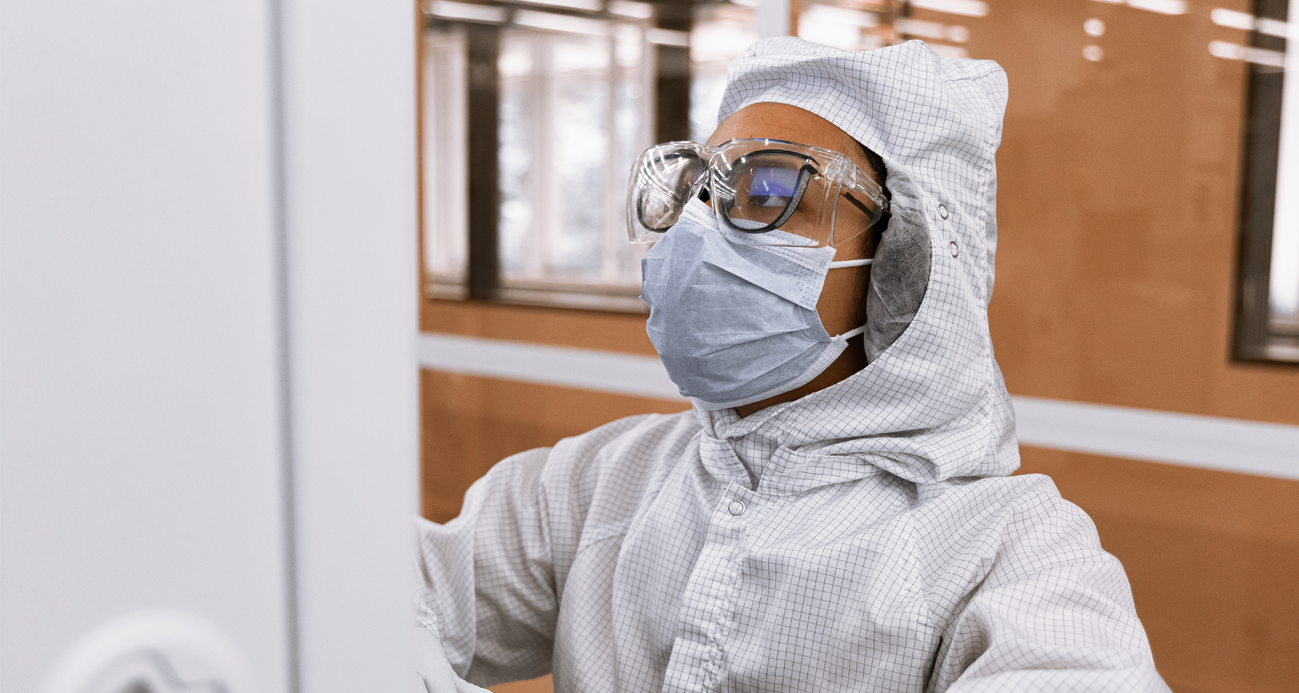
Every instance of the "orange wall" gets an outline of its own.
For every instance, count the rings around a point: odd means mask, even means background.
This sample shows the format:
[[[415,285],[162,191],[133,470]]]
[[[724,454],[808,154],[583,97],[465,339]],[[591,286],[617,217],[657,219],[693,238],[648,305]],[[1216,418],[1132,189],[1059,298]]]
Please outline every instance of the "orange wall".
[[[660,400],[437,372],[421,371],[423,459],[422,513],[428,518],[442,523],[458,515],[464,491],[496,462],[512,454],[539,447],[549,447],[561,438],[578,435],[610,421],[641,413],[671,413],[688,407]]]
[[[1093,1],[998,0],[990,17],[972,21],[971,55],[995,59],[1007,70],[1011,92],[999,156],[999,238],[996,291],[989,312],[998,358],[1012,393],[1294,424],[1299,424],[1299,367],[1232,364],[1230,355],[1245,76],[1245,64],[1209,56],[1210,40],[1243,40],[1244,33],[1213,25],[1206,17],[1211,6],[1250,11],[1246,2],[1190,2],[1191,14],[1171,17]],[[1087,38],[1081,27],[1089,16],[1105,20],[1104,36]],[[1089,42],[1102,46],[1106,56],[1096,64],[1081,59],[1081,47]]]
[[[422,505],[424,517],[443,522],[457,515],[464,491],[493,464],[507,456],[536,447],[550,446],[563,437],[579,434],[605,423],[638,413],[681,411],[688,405],[646,398],[578,390],[423,370],[421,374],[421,413],[423,446]],[[644,329],[644,316],[640,315],[451,301],[426,300],[421,304],[421,330],[497,339],[655,355]]]
[[[1271,692],[1294,691],[1299,680],[1299,592],[1295,588],[1299,567],[1299,482],[1023,447],[1021,472],[1051,475],[1064,497],[1083,508],[1094,519],[1104,548],[1122,561],[1131,583],[1138,612],[1149,635],[1157,666],[1172,689],[1180,693]]]

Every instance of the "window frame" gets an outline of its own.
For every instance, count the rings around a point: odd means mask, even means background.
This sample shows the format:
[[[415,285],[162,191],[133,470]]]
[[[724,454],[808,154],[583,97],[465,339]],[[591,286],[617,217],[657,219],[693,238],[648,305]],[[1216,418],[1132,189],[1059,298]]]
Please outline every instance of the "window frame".
[[[469,300],[643,314],[649,310],[639,298],[639,286],[503,278],[499,212],[502,199],[498,155],[500,138],[499,109],[502,97],[502,78],[498,64],[505,30],[530,28],[513,23],[514,11],[537,12],[617,23],[633,23],[638,20],[611,12],[606,2],[599,11],[496,2],[483,6],[482,16],[471,19],[436,16],[432,4],[425,7],[423,32],[452,30],[466,33],[467,170],[467,259],[464,279],[429,274],[427,260],[421,260],[421,282],[426,300]],[[690,54],[688,45],[674,45],[672,38],[688,35],[694,5],[688,0],[670,0],[650,3],[656,11],[643,21],[647,29],[666,36],[668,40],[649,41],[646,53],[653,87],[645,114],[651,119],[648,131],[658,138],[686,139],[689,129]],[[420,213],[421,247],[428,242],[427,214]],[[421,125],[428,99],[422,95],[419,101]],[[420,85],[425,84],[425,61],[420,57]],[[425,175],[425,147],[420,148],[421,175]],[[428,39],[421,34],[421,51]]]
[[[1285,73],[1282,68],[1247,61],[1248,76],[1242,148],[1243,152],[1238,223],[1235,316],[1232,353],[1233,361],[1299,365],[1299,324],[1287,329],[1276,324],[1270,305],[1273,242],[1281,135],[1282,99]],[[1253,16],[1284,19],[1289,10],[1287,0],[1255,0]],[[1267,51],[1286,51],[1286,39],[1250,31],[1250,46]]]

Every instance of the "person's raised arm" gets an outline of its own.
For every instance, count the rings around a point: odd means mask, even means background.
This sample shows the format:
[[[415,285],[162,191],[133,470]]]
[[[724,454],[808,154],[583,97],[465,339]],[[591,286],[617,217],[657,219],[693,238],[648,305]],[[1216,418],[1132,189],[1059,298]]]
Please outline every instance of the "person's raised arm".
[[[469,490],[460,516],[444,525],[418,520],[419,552],[418,639],[431,651],[430,638],[436,638],[456,678],[482,686],[549,674],[558,607],[549,534],[540,480],[550,449],[538,449],[516,455],[499,463]]]

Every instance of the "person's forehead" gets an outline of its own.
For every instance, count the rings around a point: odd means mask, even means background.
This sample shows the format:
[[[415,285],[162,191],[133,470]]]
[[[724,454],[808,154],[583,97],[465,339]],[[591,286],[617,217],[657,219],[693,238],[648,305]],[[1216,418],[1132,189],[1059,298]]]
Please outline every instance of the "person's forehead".
[[[870,175],[874,175],[859,144],[848,134],[822,117],[800,108],[784,104],[762,102],[750,105],[738,110],[721,123],[707,142],[711,147],[733,139],[748,138],[763,138],[784,140],[833,150],[845,154]]]

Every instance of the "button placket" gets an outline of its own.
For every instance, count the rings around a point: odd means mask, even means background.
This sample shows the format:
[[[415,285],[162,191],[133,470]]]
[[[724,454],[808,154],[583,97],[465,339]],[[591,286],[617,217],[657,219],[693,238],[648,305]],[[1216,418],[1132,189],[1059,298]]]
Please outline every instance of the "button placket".
[[[729,482],[717,497],[707,539],[688,580],[682,599],[678,633],[665,676],[664,690],[715,690],[727,675],[729,666],[727,651],[735,626],[735,607],[743,582],[742,573],[746,555],[747,529],[743,516],[753,498],[752,492],[741,483]],[[743,508],[740,513],[733,513],[731,508]]]

